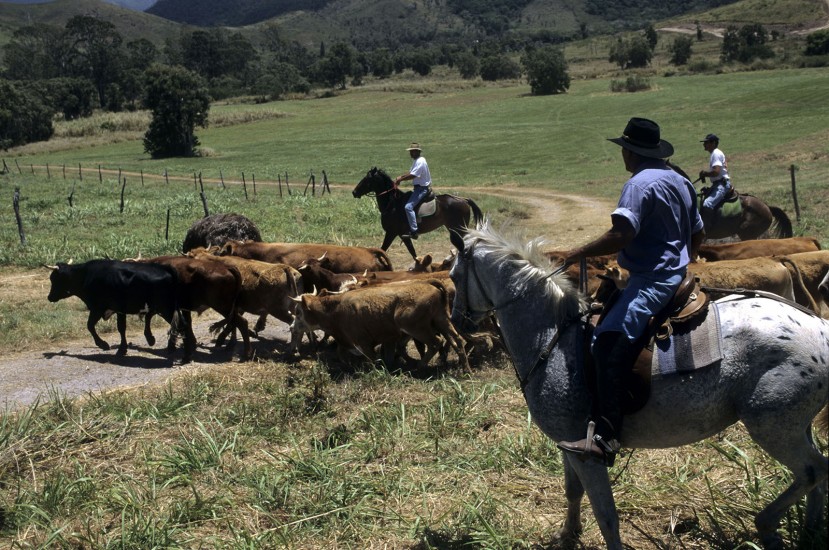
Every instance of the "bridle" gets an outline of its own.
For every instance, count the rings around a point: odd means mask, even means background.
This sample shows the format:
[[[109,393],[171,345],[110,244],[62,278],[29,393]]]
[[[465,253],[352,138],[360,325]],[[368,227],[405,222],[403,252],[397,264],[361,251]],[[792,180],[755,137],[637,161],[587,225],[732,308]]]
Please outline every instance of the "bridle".
[[[520,299],[524,297],[523,293],[517,293],[499,305],[494,305],[492,299],[487,295],[472,258],[473,251],[478,241],[475,241],[461,253],[466,268],[464,285],[466,310],[459,315],[477,327],[478,323],[473,320],[470,314],[475,314],[483,316],[489,316],[514,304]],[[550,341],[539,354],[537,359],[525,377],[522,377],[514,361],[511,362],[523,395],[525,393],[525,389],[535,371],[542,365],[546,364],[550,354],[559,340],[561,335],[568,326],[577,320],[582,319],[582,323],[587,323],[583,318],[586,314],[580,314],[573,318],[565,319],[561,326],[557,327]],[[483,310],[472,309],[469,304],[470,274],[475,280],[479,293],[492,305],[489,309]],[[563,271],[567,266],[563,265],[545,277],[549,278]],[[501,332],[502,341],[504,339]]]

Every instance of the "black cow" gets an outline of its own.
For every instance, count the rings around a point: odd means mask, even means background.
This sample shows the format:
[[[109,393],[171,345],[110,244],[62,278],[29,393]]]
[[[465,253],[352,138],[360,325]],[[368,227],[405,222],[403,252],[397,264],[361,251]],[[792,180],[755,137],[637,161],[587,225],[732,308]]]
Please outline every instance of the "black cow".
[[[102,318],[108,318],[114,312],[117,316],[117,326],[121,339],[116,356],[124,356],[127,350],[125,331],[126,327],[126,314],[150,313],[159,315],[170,323],[175,333],[177,325],[186,322],[186,318],[179,313],[177,305],[178,279],[176,272],[172,267],[166,265],[105,260],[92,260],[82,264],[72,265],[61,263],[54,267],[50,277],[51,285],[48,300],[52,303],[74,295],[82,300],[89,310],[87,327],[98,347],[105,350],[110,348],[109,344],[100,338],[95,329],[97,322]],[[191,346],[185,343],[185,361],[189,360]],[[175,339],[171,338],[168,349],[171,353],[175,345]]]

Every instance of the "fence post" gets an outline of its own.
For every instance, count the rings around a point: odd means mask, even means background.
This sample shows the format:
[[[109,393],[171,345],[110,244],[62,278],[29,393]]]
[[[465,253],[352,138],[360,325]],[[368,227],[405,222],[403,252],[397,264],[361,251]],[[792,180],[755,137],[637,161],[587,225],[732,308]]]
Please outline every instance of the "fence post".
[[[125,188],[127,181],[124,177],[121,189],[120,200],[120,213],[123,214],[124,208],[124,198]]]
[[[13,207],[16,219],[21,245],[26,246],[26,239],[19,210],[19,196],[20,188],[16,186],[13,197]]]
[[[62,165],[63,179],[66,180],[66,165],[64,164]]]
[[[226,189],[225,183],[223,177],[223,173],[221,169],[220,170],[220,180],[222,188],[222,189]]]
[[[245,176],[243,171],[241,174],[242,178],[243,188],[246,200],[248,200],[248,195],[247,190]]]
[[[252,173],[253,192],[254,196],[256,197],[257,192],[256,191],[256,186],[255,173]]]
[[[169,185],[168,172],[169,171],[165,168],[164,174],[165,182],[168,186]]]
[[[48,162],[46,164],[47,175],[47,179],[49,179],[50,181],[51,177],[50,170]]]
[[[796,185],[796,178],[795,173],[797,168],[793,163],[790,168],[792,191],[793,200],[796,214],[796,221],[799,222],[801,221],[801,215],[797,196]]]
[[[328,193],[331,194],[331,192],[326,172],[325,173],[325,170],[322,171],[323,177],[323,189],[320,195],[324,195],[326,189]]]
[[[79,180],[82,181],[82,172],[81,163],[78,164]]]
[[[170,216],[170,211],[172,210],[168,207],[166,216],[165,237],[165,241],[169,241],[169,236]]]
[[[204,213],[204,217],[210,216],[209,215],[209,211],[205,194],[204,195],[203,184],[200,191],[200,196],[203,206]]]
[[[19,173],[20,174],[22,175],[22,171],[17,160],[18,159],[15,159],[15,163]]]
[[[279,195],[281,199],[283,196],[282,185],[281,176],[282,175],[278,174],[278,181]]]
[[[304,197],[307,193],[308,186],[311,185],[312,187],[312,196],[315,196],[315,177],[313,173],[313,171],[311,171],[310,176],[303,193]]]
[[[101,166],[99,163],[98,167],[99,179],[99,183],[102,183],[102,173]],[[118,181],[120,181],[120,174],[119,177]]]
[[[35,175],[35,173],[34,169],[33,164],[30,164],[30,167],[32,175]]]
[[[140,171],[141,182],[142,188],[144,185],[144,179],[143,172],[143,168],[141,168]]]
[[[8,173],[11,171],[6,163],[5,159],[3,159],[3,168],[2,173]]]

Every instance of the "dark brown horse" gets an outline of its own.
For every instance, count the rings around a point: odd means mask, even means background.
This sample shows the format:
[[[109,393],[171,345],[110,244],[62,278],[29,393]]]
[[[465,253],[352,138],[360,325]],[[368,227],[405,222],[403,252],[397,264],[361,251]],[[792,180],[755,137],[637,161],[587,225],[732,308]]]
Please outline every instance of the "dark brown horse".
[[[719,208],[710,219],[704,218],[706,238],[711,239],[727,238],[736,235],[741,240],[750,240],[759,238],[768,231],[770,236],[774,238],[789,238],[793,236],[792,222],[783,210],[777,207],[768,205],[760,199],[752,195],[744,194],[739,194],[741,209],[740,215],[730,216],[723,216]],[[678,173],[691,181],[690,177],[680,168],[668,161],[669,166]],[[700,205],[703,197],[700,192]]]
[[[407,249],[413,258],[417,256],[411,240],[408,236],[409,228],[404,208],[411,191],[405,192],[393,188],[393,179],[382,170],[374,166],[357,185],[351,193],[356,199],[366,195],[375,197],[381,214],[381,224],[386,233],[381,248],[386,251],[396,237],[401,237]],[[474,218],[476,226],[482,221],[483,215],[480,209],[471,199],[446,194],[436,195],[437,203],[435,213],[419,220],[418,225],[418,233],[427,233],[444,226],[449,230],[451,242],[458,251],[463,251],[463,238],[469,228],[470,218]]]

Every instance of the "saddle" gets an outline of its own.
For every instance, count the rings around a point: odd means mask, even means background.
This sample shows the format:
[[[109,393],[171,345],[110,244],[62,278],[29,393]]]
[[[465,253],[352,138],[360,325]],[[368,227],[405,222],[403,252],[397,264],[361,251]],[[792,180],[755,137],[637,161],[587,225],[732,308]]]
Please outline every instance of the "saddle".
[[[417,204],[415,207],[417,218],[419,220],[424,217],[432,216],[436,211],[436,200],[437,198],[433,191],[431,185],[425,194]]]
[[[700,322],[707,315],[710,298],[699,285],[699,280],[688,272],[675,292],[671,300],[663,310],[649,320],[648,327],[642,337],[634,343],[634,348],[639,351],[624,379],[625,390],[622,407],[624,414],[632,414],[644,407],[650,395],[653,353],[655,341],[668,339],[675,329]],[[602,321],[619,296],[620,291],[616,290],[600,311],[592,317],[588,328],[585,332],[584,347],[584,367],[588,387],[594,399],[596,398],[596,369],[590,349],[593,331]]]

